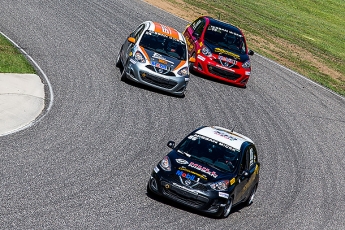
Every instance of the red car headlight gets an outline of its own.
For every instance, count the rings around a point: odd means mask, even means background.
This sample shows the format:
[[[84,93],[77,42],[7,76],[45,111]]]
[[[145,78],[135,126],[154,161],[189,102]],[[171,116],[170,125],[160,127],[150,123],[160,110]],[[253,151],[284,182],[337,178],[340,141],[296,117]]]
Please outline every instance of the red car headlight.
[[[250,68],[251,66],[250,60],[246,60],[248,61],[245,61],[242,65],[243,68]]]
[[[204,55],[210,57],[211,57],[212,54],[209,48],[205,46],[203,46],[202,50],[201,50]]]

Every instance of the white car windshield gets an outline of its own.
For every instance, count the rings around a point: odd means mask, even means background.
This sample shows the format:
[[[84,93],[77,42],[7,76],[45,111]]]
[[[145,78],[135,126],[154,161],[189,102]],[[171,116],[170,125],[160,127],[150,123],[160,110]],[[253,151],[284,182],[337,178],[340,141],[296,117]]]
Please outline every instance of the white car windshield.
[[[163,35],[152,31],[146,31],[143,36],[139,44],[139,45],[143,47],[164,55],[165,55],[181,60],[186,60],[186,56],[187,54],[186,50],[186,46],[184,42],[174,39],[168,36]]]

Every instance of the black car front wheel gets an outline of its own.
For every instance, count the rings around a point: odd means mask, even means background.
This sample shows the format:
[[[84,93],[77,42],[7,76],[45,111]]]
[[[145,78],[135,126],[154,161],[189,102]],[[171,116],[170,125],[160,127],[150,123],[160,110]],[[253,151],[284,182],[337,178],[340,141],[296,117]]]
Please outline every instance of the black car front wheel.
[[[116,67],[121,68],[123,67],[122,64],[120,55],[121,53],[122,48],[121,46],[120,52],[118,54],[116,62]]]
[[[230,214],[232,206],[232,198],[229,198],[229,200],[227,200],[227,202],[225,206],[220,215],[221,218],[227,218]]]

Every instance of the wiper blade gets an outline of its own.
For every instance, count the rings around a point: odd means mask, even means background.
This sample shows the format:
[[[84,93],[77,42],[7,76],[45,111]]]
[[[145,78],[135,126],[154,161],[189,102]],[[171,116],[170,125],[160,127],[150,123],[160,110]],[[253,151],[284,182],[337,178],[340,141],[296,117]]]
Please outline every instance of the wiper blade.
[[[182,154],[183,155],[188,156],[186,157],[191,157],[191,155],[178,149],[177,152]]]

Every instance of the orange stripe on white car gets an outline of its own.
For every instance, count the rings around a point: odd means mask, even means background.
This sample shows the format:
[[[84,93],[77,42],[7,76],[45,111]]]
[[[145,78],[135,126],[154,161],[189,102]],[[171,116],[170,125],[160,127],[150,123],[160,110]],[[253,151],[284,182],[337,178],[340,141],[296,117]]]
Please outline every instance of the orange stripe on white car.
[[[166,26],[156,22],[154,22],[155,27],[155,31],[159,33],[164,34],[168,36],[172,37],[176,39],[181,40],[180,35],[179,37],[179,32],[172,28],[168,26]]]
[[[176,70],[183,66],[183,65],[187,62],[183,60],[183,61],[180,62],[178,66],[175,66],[177,67],[173,70]]]
[[[150,62],[150,58],[146,51],[144,47],[140,46],[141,50],[148,62]]]

